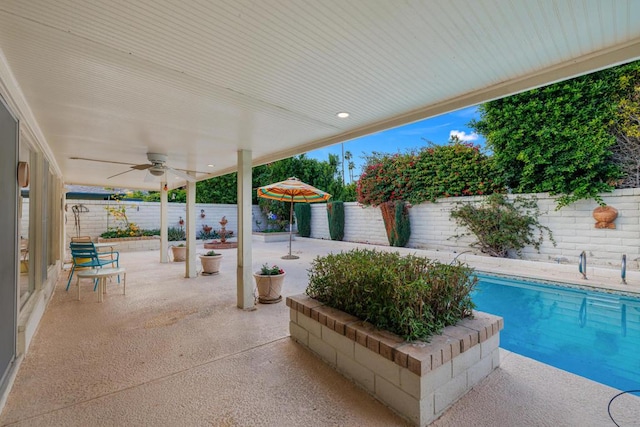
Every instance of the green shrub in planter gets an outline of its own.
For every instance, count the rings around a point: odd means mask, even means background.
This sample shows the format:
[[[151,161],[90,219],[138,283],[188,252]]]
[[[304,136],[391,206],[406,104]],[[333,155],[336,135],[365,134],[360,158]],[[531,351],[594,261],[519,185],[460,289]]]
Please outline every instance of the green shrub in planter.
[[[461,319],[470,315],[474,306],[470,294],[477,281],[472,269],[459,263],[451,265],[412,255],[402,256],[396,252],[386,252],[364,249],[357,249],[315,258],[309,271],[309,284],[306,290],[307,295],[320,301],[331,307],[341,310],[371,323],[380,329],[384,329],[401,336],[407,340],[427,340],[431,335],[439,333],[445,326],[453,325]]]
[[[177,241],[186,240],[186,234],[185,230],[181,227],[169,227],[168,230],[168,241]]]
[[[340,201],[336,201],[327,203],[327,209],[329,228],[330,236],[332,240],[341,241],[344,237],[344,226],[345,222],[344,217],[344,202]]]
[[[295,215],[298,231],[301,237],[310,237],[311,231],[311,208],[310,204],[306,203],[296,203],[294,206]]]

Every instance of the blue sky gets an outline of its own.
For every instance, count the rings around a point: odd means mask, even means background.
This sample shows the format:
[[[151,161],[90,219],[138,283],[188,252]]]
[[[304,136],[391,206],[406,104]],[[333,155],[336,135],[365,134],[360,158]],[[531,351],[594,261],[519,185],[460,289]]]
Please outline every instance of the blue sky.
[[[479,117],[476,105],[439,116],[352,140],[344,143],[344,150],[352,153],[355,165],[354,178],[358,176],[364,163],[363,154],[370,154],[374,151],[386,153],[395,153],[423,147],[427,144],[423,139],[439,144],[446,144],[452,134],[456,134],[460,139],[484,145],[484,139],[472,131],[466,124],[471,120]],[[320,160],[327,160],[329,154],[337,154],[340,158],[342,150],[341,144],[331,146],[308,152],[307,157]],[[345,176],[348,183],[348,170],[345,166]]]

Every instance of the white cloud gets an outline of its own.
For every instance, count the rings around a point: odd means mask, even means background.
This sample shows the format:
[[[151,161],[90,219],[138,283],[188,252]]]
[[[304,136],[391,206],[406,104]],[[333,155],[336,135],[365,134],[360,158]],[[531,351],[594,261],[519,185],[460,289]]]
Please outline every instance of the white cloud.
[[[450,139],[455,136],[456,137],[460,140],[466,142],[475,141],[479,138],[478,134],[474,132],[468,135],[465,131],[451,130],[449,136]]]

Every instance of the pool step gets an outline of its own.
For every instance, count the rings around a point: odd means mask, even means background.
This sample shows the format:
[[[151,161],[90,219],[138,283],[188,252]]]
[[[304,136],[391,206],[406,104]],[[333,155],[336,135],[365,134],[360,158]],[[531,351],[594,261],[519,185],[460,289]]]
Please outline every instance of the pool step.
[[[587,295],[587,301],[590,306],[594,306],[599,307],[616,310],[620,309],[620,297],[613,295]]]

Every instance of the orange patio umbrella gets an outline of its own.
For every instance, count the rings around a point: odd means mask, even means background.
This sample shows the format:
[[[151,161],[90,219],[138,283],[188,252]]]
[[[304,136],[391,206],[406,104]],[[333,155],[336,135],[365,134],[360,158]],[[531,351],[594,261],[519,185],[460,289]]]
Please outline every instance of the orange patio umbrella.
[[[293,207],[293,203],[300,202],[312,203],[326,201],[332,196],[327,193],[301,181],[298,178],[292,177],[284,181],[279,182],[261,187],[257,188],[257,193],[258,197],[275,200],[289,202],[291,203],[290,218],[289,254],[282,257],[284,259],[297,259],[297,256],[291,254],[292,229]]]

